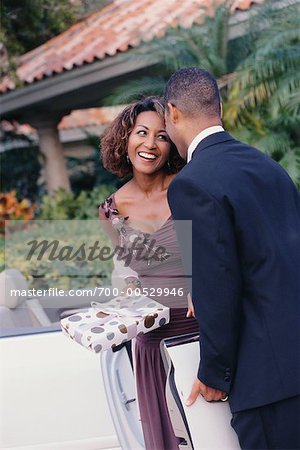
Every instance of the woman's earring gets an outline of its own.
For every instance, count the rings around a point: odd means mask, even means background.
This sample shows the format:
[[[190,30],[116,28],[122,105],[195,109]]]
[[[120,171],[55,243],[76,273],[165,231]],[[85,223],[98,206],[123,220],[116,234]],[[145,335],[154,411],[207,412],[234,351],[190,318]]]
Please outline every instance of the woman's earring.
[[[127,163],[130,164],[130,160],[128,154],[126,155]]]
[[[167,162],[167,167],[170,172],[171,172],[172,168],[171,170],[171,165],[169,159]]]

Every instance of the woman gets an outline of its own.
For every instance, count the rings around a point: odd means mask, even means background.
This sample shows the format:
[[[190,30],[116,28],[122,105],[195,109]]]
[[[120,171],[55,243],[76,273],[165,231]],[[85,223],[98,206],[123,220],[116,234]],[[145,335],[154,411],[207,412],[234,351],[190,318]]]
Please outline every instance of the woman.
[[[170,323],[160,328],[136,338],[135,359],[138,398],[143,431],[147,450],[171,450],[178,449],[178,441],[173,432],[165,400],[165,387],[166,377],[160,353],[159,344],[162,339],[181,334],[198,331],[198,326],[196,321],[187,310],[187,291],[181,263],[180,254],[167,200],[167,189],[174,176],[184,163],[165,131],[164,116],[164,108],[158,98],[150,97],[126,107],[106,131],[102,140],[102,156],[104,167],[121,178],[131,174],[132,178],[113,195],[106,199],[100,207],[100,218],[104,220],[105,227],[114,243],[125,249],[125,253],[133,253],[133,258],[128,260],[132,276],[126,277],[127,287],[133,289],[142,288],[154,299],[170,308]],[[144,257],[134,257],[140,251],[144,251]],[[157,252],[158,247],[163,250]]]

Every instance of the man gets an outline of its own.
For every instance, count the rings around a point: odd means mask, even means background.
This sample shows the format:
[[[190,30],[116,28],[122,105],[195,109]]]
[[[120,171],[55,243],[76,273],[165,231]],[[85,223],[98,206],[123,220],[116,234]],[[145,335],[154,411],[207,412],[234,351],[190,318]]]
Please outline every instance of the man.
[[[192,262],[193,288],[192,297],[200,329],[200,349],[201,359],[198,375],[186,404],[192,404],[200,393],[208,401],[218,401],[228,395],[233,418],[232,423],[243,449],[300,449],[299,427],[300,412],[300,194],[287,174],[276,162],[256,149],[237,141],[222,128],[220,97],[216,81],[209,72],[198,68],[187,68],[176,71],[165,86],[166,130],[188,163],[170,185],[168,197],[174,220],[193,220],[193,243]]]

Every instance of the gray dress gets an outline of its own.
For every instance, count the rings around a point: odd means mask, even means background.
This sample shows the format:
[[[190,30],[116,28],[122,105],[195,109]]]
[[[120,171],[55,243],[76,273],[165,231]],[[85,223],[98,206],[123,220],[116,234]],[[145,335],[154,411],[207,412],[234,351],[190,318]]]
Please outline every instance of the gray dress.
[[[135,349],[137,389],[143,432],[147,450],[178,450],[178,440],[174,434],[169,416],[165,398],[165,388],[166,378],[159,347],[161,340],[165,338],[198,331],[198,322],[192,318],[186,318],[187,306],[187,288],[180,257],[180,253],[171,217],[156,231],[150,234],[144,233],[129,226],[127,222],[128,218],[121,216],[116,207],[114,196],[109,196],[99,208],[100,215],[110,220],[112,226],[118,233],[120,247],[124,249],[124,255],[132,255],[128,260],[130,268],[137,272],[143,288],[147,290],[153,299],[170,308],[170,320],[169,324],[145,334],[137,336]]]

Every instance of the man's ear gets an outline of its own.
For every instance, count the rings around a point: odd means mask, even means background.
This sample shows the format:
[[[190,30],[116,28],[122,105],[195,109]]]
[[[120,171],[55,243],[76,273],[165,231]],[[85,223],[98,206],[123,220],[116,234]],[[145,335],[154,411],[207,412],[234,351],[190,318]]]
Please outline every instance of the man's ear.
[[[168,109],[168,113],[170,117],[171,122],[173,123],[177,123],[178,119],[178,110],[176,106],[171,103],[168,103],[167,105]]]
[[[223,116],[223,105],[221,101],[220,103],[220,116],[221,120]]]

